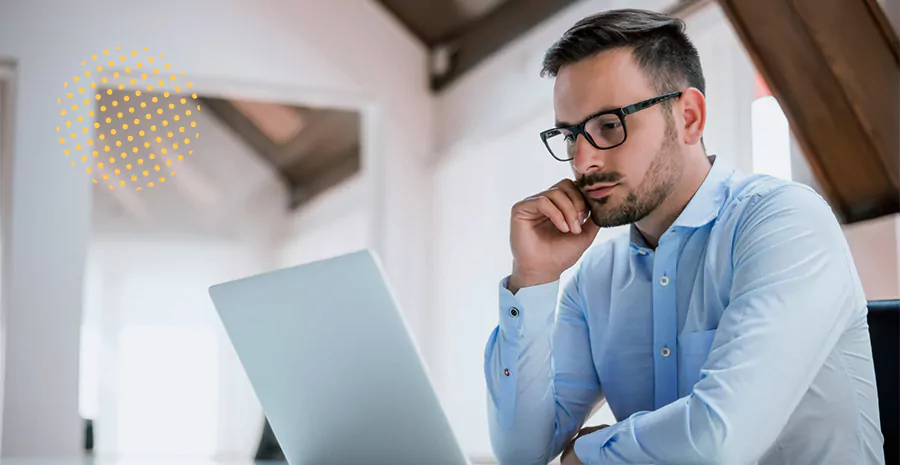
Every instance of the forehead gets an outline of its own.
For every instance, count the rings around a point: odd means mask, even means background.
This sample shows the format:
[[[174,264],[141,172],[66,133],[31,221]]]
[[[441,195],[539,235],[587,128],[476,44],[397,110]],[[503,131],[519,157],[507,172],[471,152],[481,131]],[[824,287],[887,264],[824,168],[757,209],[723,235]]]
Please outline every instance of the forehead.
[[[572,64],[561,67],[554,83],[554,108],[557,121],[571,123],[579,122],[592,114],[602,110],[622,107],[652,97],[653,92],[646,74],[635,63],[630,49],[609,50]]]

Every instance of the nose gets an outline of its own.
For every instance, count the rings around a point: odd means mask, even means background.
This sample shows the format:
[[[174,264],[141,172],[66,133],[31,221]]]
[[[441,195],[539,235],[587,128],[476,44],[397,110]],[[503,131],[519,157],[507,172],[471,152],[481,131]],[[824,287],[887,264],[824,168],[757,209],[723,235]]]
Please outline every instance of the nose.
[[[593,172],[602,170],[605,164],[605,159],[606,155],[605,151],[596,149],[583,135],[579,135],[576,140],[576,146],[573,160],[570,162],[574,171],[581,174],[588,174]]]

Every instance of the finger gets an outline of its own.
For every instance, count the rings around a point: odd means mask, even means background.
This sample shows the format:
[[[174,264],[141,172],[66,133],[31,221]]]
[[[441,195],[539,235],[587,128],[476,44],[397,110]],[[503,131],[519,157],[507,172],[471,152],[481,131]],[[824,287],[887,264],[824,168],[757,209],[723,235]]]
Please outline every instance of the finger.
[[[559,188],[552,188],[543,194],[550,199],[564,215],[565,220],[571,231],[577,234],[581,232],[581,220],[579,215],[580,211],[566,192]]]
[[[579,219],[583,222],[589,211],[588,203],[583,193],[576,185],[572,179],[565,179],[558,183],[557,187],[568,195],[578,212],[584,215]]]
[[[533,199],[528,201],[528,202],[537,212],[546,217],[562,232],[566,233],[571,232],[564,215],[552,200],[546,195],[542,194],[534,197]]]

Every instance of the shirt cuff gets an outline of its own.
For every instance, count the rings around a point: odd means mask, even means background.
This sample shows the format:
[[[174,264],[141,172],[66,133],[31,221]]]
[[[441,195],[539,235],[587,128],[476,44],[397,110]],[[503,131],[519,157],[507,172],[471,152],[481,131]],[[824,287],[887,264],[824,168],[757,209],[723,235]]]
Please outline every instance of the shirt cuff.
[[[653,460],[646,456],[637,441],[636,427],[638,422],[643,420],[641,417],[650,412],[642,411],[634,414],[630,417],[607,428],[585,435],[576,440],[574,447],[574,452],[581,462],[587,465],[602,463],[652,464]]]
[[[521,288],[515,295],[508,288],[509,275],[500,282],[500,304],[499,315],[500,327],[504,334],[521,336],[531,334],[542,333],[553,325],[558,300],[559,280],[543,284]]]

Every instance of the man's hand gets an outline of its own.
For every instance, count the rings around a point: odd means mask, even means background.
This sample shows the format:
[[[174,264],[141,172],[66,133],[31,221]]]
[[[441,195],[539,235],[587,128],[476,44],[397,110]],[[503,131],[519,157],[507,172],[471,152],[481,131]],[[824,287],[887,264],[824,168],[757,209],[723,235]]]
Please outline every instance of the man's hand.
[[[549,189],[520,201],[513,206],[511,214],[510,244],[514,260],[513,270],[507,288],[515,294],[520,288],[556,281],[562,272],[574,265],[593,241],[600,228],[591,221],[586,221],[590,216],[587,202],[582,192],[571,179],[564,179]]]
[[[580,437],[591,433],[608,427],[608,425],[601,425],[597,426],[594,426],[582,428],[570,442],[564,450],[561,457],[561,465],[583,465],[574,452],[575,441]]]

